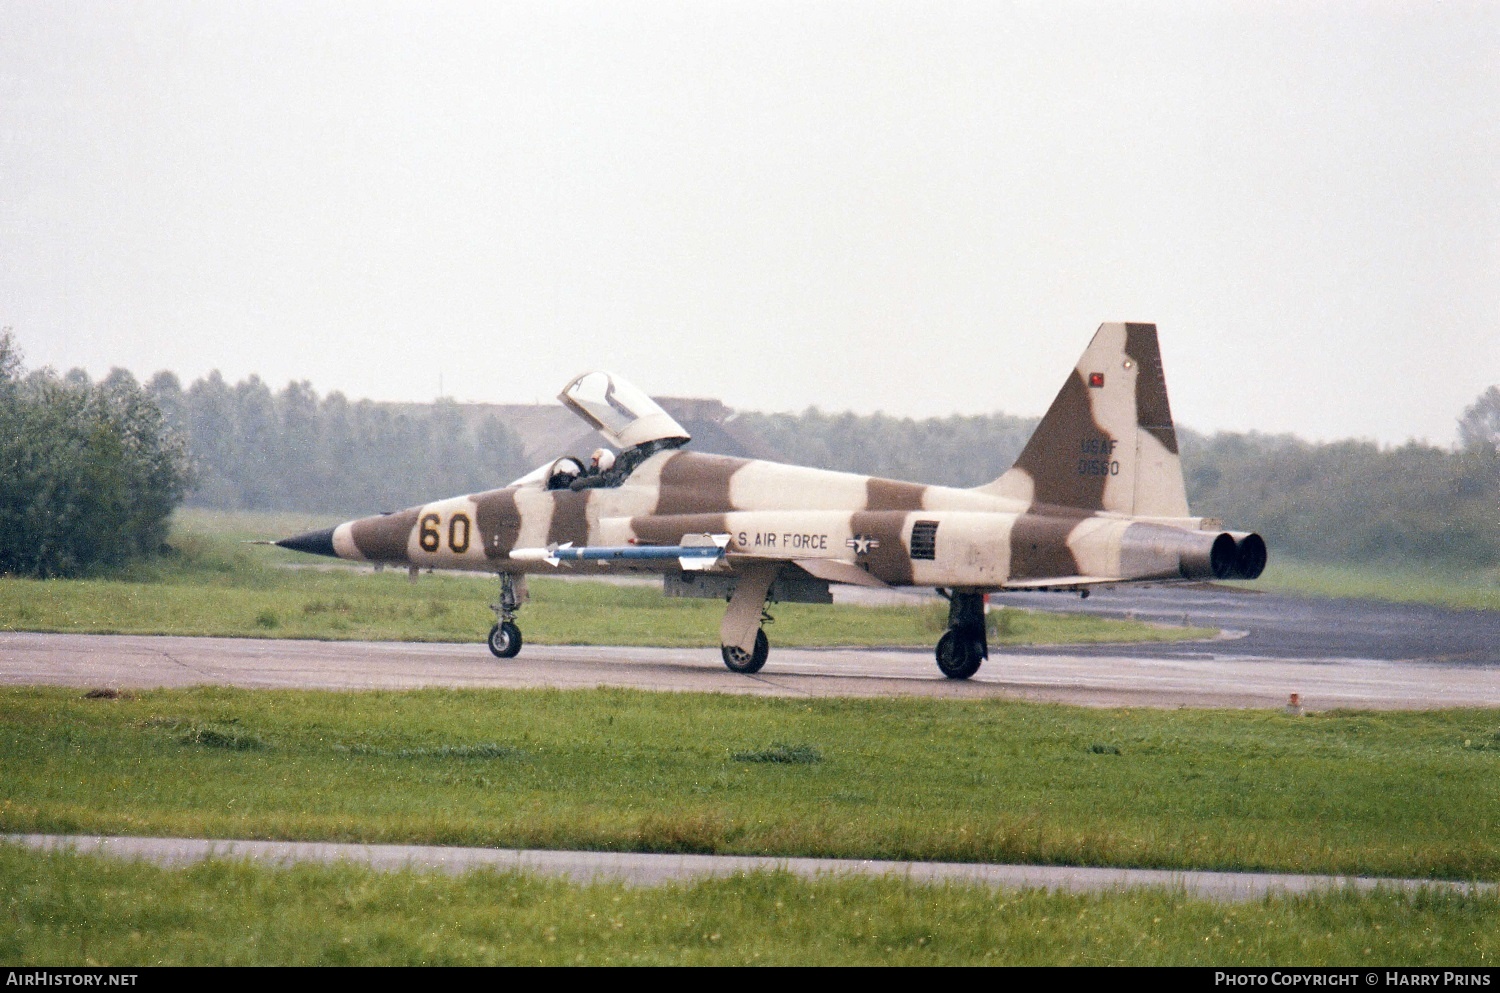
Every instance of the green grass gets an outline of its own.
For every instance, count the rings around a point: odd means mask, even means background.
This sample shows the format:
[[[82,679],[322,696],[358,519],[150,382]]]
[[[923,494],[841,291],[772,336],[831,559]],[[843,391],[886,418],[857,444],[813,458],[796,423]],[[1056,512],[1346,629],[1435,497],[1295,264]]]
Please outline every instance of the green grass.
[[[1360,565],[1303,562],[1276,555],[1274,551],[1263,577],[1253,582],[1232,584],[1246,588],[1332,597],[1423,603],[1458,609],[1500,610],[1500,569],[1470,570],[1387,563]]]
[[[242,544],[245,540],[297,533],[329,522],[303,515],[180,512],[172,541],[174,553],[105,578],[42,581],[0,577],[0,630],[475,643],[495,620],[487,606],[499,595],[495,578],[453,573],[424,575],[412,583],[403,570],[378,573],[272,547]],[[711,600],[665,598],[658,586],[544,579],[531,580],[532,599],[520,617],[527,643],[716,647],[724,604]],[[770,635],[780,646],[933,645],[946,626],[945,604],[915,602],[909,607],[778,605]],[[1214,629],[1157,627],[1139,622],[1007,609],[991,613],[992,644],[1009,645],[1168,640],[1211,637]]]
[[[1377,713],[1334,712],[1295,718],[1276,712],[1106,710],[1000,701],[792,699],[596,690],[456,691],[333,693],[198,688],[99,700],[60,687],[0,689],[0,831],[86,833],[1034,863],[1500,879],[1500,712],[1480,710]]]
[[[647,889],[608,884],[583,886],[514,873],[474,872],[456,878],[410,872],[382,873],[351,866],[255,867],[239,861],[214,861],[179,870],[67,853],[44,854],[0,844],[0,885],[9,921],[0,931],[0,961],[13,965],[736,965],[1369,965],[1493,966],[1500,951],[1500,900],[1425,892],[1416,895],[1335,893],[1224,906],[1158,891],[1090,896],[996,891],[968,886],[920,886],[893,879],[800,879],[775,872]]]

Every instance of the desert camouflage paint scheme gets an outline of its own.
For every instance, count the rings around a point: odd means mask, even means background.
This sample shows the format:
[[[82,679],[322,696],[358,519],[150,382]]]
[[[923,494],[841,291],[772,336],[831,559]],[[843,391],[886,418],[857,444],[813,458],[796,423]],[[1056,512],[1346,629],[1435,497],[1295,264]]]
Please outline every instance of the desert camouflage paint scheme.
[[[559,398],[622,450],[615,479],[589,489],[549,488],[549,471],[540,470],[502,489],[447,499],[283,540],[280,546],[357,561],[498,573],[504,586],[490,648],[504,658],[521,647],[514,616],[524,598],[524,574],[568,569],[583,574],[662,573],[667,594],[729,598],[720,638],[726,663],[740,673],[759,670],[768,652],[760,621],[766,600],[829,602],[828,584],[936,587],[950,598],[950,626],[937,650],[939,667],[952,678],[967,678],[986,656],[982,595],[1009,589],[1079,590],[1125,583],[1257,577],[1265,565],[1266,547],[1258,535],[1224,531],[1218,521],[1190,516],[1154,324],[1109,323],[1101,326],[1013,467],[992,483],[972,489],[937,486],[687,451],[687,433],[639,391],[607,373],[590,373],[572,382]]]

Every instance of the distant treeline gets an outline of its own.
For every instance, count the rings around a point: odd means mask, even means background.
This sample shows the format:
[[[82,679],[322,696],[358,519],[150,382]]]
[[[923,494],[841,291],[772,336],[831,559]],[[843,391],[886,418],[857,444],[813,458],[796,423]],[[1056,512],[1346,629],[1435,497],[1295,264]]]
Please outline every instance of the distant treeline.
[[[20,352],[9,329],[0,329],[0,573],[44,577],[82,575],[97,566],[120,566],[137,557],[156,555],[167,537],[169,517],[190,482],[188,459],[179,438],[166,424],[151,397],[128,373],[118,369],[98,385],[76,377],[60,378],[47,368],[26,375]]]
[[[521,440],[495,416],[475,422],[450,401],[400,406],[348,400],[336,392],[320,398],[305,381],[274,392],[256,376],[232,385],[215,373],[183,389],[175,375],[161,372],[146,385],[191,452],[196,480],[189,504],[226,509],[282,509],[354,514],[405,507],[436,497],[493,488],[525,472]],[[1287,435],[1227,434],[1205,436],[1179,428],[1189,497],[1194,513],[1221,518],[1232,527],[1261,531],[1277,553],[1323,561],[1415,560],[1466,566],[1500,566],[1500,390],[1491,388],[1460,420],[1461,450],[1414,443],[1386,448],[1367,442],[1310,443]],[[1014,462],[1037,420],[1000,414],[915,420],[884,415],[829,414],[812,408],[799,414],[740,413],[732,424],[735,433],[787,462],[956,486],[978,486],[997,477]]]
[[[1500,454],[1493,445],[1474,443],[1457,452],[1414,442],[1392,449],[1354,440],[1314,444],[1288,435],[1226,434],[1203,437],[1183,432],[1183,462],[1193,512],[1221,518],[1230,526],[1260,531],[1276,551],[1306,560],[1362,562],[1411,561],[1481,567],[1500,565]]]
[[[1465,413],[1458,426],[1464,447],[1457,451],[1416,443],[1387,449],[1370,442],[1311,443],[1291,436],[1227,433],[1206,436],[1178,428],[1190,505],[1195,514],[1220,518],[1230,527],[1261,532],[1277,553],[1312,561],[1413,561],[1484,567],[1500,563],[1500,391],[1491,387]],[[912,420],[879,415],[827,414],[814,408],[799,414],[740,414],[735,425],[756,433],[788,462],[957,486],[977,486],[995,479],[1013,463],[1038,421],[1001,414]]]
[[[196,485],[186,501],[189,505],[221,509],[284,510],[357,514],[400,509],[438,497],[495,488],[525,472],[521,443],[513,431],[492,416],[471,426],[451,400],[416,406],[414,412],[364,400],[351,403],[338,391],[320,398],[308,382],[293,382],[275,393],[255,375],[232,386],[216,371],[184,388],[174,373],[159,372],[147,385],[167,420],[185,440],[192,457]]]
[[[799,414],[740,413],[733,421],[737,431],[757,437],[783,460],[796,464],[942,485],[976,487],[996,478],[1013,464],[1039,420],[1000,414],[923,419],[897,418],[878,413],[873,415],[831,414],[811,408]]]

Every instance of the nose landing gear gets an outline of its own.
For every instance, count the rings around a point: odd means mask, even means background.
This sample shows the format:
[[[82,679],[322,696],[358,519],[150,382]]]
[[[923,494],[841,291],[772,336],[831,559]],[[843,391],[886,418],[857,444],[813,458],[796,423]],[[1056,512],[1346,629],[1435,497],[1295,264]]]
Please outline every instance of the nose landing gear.
[[[492,654],[499,658],[509,659],[518,654],[523,644],[522,634],[516,624],[509,621],[504,621],[493,626],[488,634],[487,643]]]
[[[497,622],[488,633],[487,644],[492,654],[498,658],[507,659],[515,657],[521,650],[523,643],[521,631],[514,621],[527,594],[523,577],[501,572],[500,577],[501,588],[499,600],[490,606],[496,612]]]

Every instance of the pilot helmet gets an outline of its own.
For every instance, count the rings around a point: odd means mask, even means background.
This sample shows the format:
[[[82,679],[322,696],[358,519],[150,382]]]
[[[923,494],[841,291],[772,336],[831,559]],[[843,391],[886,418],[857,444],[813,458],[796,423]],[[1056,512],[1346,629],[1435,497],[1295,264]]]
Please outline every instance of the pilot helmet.
[[[615,456],[613,452],[606,448],[599,448],[592,453],[591,460],[600,472],[607,472],[615,465]]]

